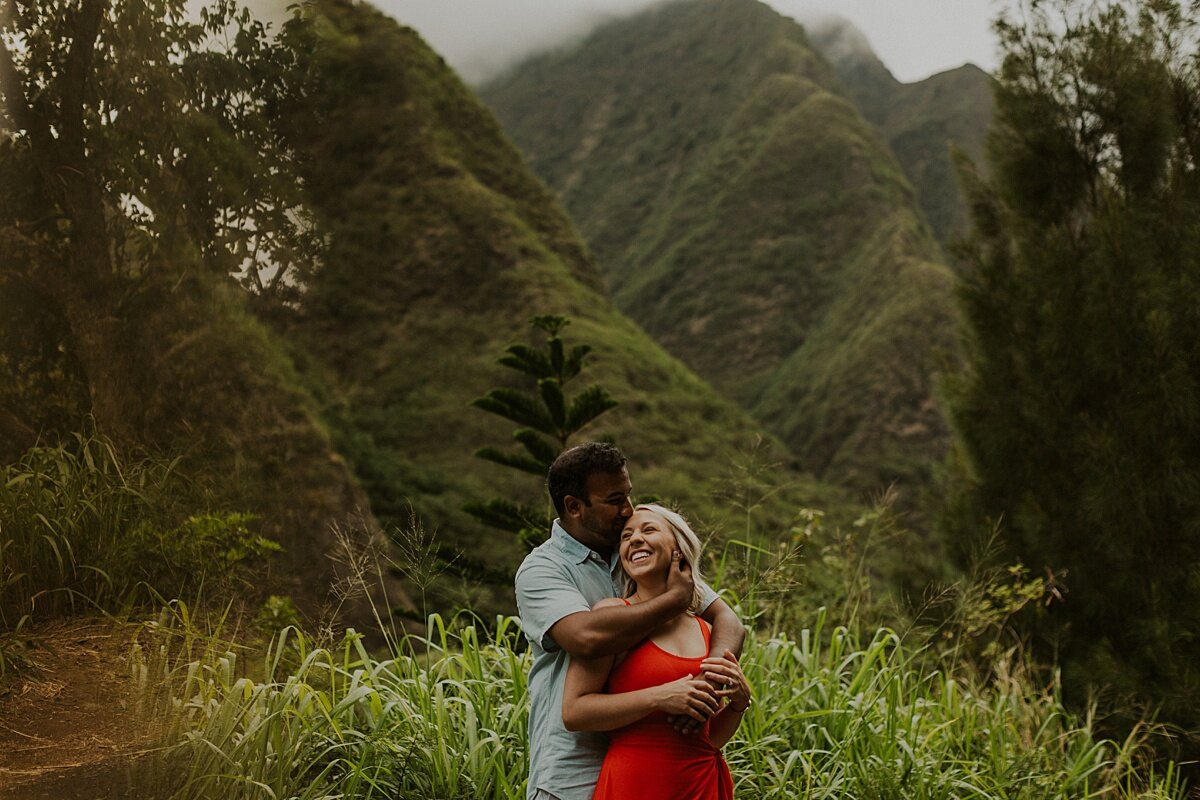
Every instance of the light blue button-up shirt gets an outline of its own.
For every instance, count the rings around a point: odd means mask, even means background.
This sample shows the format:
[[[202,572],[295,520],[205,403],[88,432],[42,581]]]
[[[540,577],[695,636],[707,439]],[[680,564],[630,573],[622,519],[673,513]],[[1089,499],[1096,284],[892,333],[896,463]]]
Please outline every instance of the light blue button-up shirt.
[[[526,557],[516,573],[516,595],[522,628],[535,658],[529,677],[530,710],[528,799],[542,789],[563,800],[591,800],[608,741],[604,733],[567,731],[562,720],[562,698],[569,657],[548,634],[555,623],[574,612],[589,611],[597,601],[620,594],[621,574],[616,550],[608,561],[567,533],[556,519],[549,539]],[[702,583],[702,609],[716,599],[716,594]]]

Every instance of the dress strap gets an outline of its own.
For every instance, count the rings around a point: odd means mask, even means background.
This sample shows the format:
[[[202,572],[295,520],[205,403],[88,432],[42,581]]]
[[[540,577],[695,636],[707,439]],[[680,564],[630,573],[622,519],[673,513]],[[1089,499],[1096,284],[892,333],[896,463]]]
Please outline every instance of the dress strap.
[[[628,599],[624,598],[621,598],[623,602],[624,602],[626,606],[631,606],[631,604]]]
[[[696,618],[701,630],[704,641],[706,655],[710,647],[710,634],[709,627],[701,617],[697,616]]]

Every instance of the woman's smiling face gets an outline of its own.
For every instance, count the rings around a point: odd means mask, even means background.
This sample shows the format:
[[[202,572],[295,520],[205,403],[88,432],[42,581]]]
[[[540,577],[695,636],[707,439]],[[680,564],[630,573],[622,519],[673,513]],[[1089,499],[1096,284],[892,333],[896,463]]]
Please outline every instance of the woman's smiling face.
[[[640,576],[653,574],[658,571],[665,571],[670,565],[672,551],[677,548],[674,534],[664,518],[651,510],[637,510],[627,521],[621,533],[619,551],[622,566],[628,575],[635,580]]]

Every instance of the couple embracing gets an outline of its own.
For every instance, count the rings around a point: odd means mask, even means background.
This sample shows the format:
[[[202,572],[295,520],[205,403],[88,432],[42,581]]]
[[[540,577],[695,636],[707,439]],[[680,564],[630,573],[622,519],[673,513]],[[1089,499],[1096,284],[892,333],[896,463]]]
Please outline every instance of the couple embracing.
[[[658,505],[631,505],[631,483],[623,454],[612,444],[590,443],[564,450],[551,467],[546,484],[558,515],[549,539],[527,556],[516,574],[516,594],[522,626],[535,658],[530,675],[530,769],[527,798],[535,800],[731,800],[732,782],[720,749],[734,733],[751,701],[749,686],[736,660],[746,631],[737,616],[697,575],[700,542],[681,516]]]

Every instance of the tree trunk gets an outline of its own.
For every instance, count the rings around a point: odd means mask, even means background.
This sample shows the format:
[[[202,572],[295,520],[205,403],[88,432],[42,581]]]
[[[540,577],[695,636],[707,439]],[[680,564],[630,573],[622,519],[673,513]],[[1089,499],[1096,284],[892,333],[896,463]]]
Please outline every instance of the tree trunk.
[[[124,448],[141,442],[140,414],[144,404],[136,362],[137,350],[127,339],[127,333],[119,314],[121,295],[118,285],[83,287],[68,273],[54,290],[70,329],[74,345],[73,352],[85,372],[91,406],[98,430]]]
[[[107,0],[84,0],[71,21],[72,41],[57,82],[61,100],[57,114],[47,118],[29,102],[21,76],[4,41],[0,41],[0,85],[8,111],[17,127],[27,132],[33,163],[41,180],[42,193],[70,220],[67,256],[53,275],[43,274],[43,282],[60,303],[73,335],[76,355],[86,374],[93,413],[99,429],[120,445],[135,444],[138,425],[129,417],[139,406],[131,351],[122,340],[122,325],[118,315],[123,294],[119,278],[113,268],[112,239],[108,226],[101,181],[88,158],[84,119],[87,89],[93,74],[96,43],[108,4]]]

